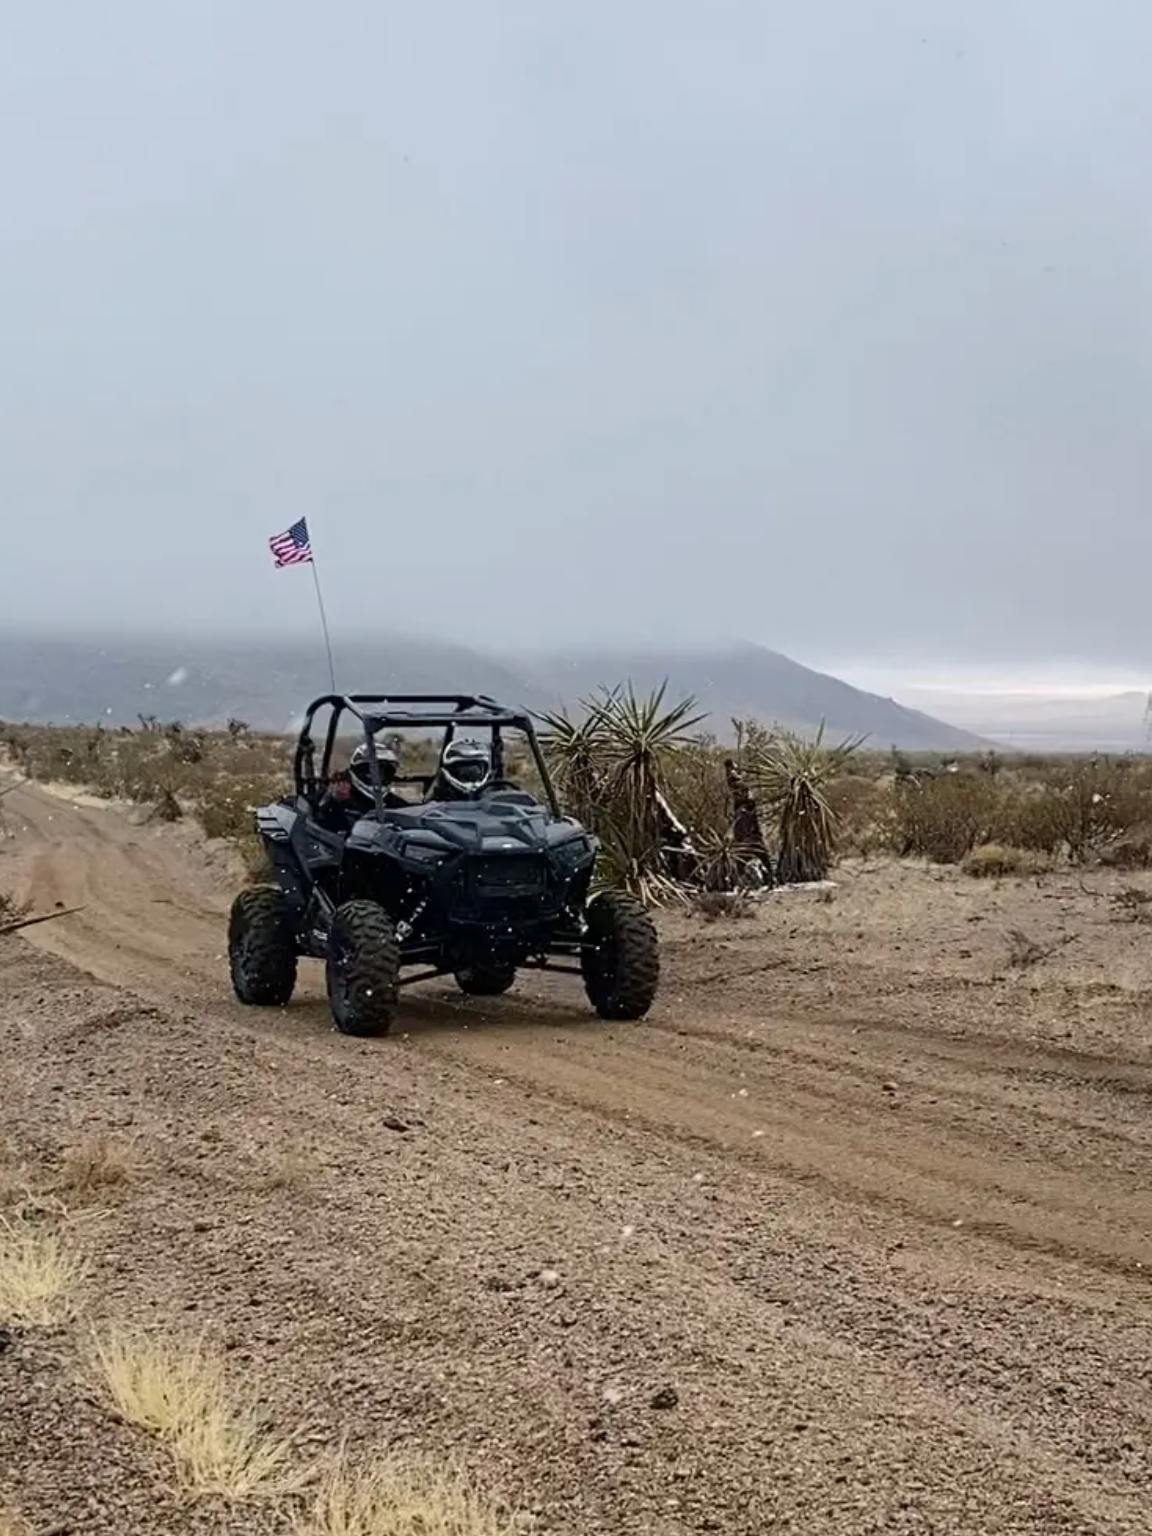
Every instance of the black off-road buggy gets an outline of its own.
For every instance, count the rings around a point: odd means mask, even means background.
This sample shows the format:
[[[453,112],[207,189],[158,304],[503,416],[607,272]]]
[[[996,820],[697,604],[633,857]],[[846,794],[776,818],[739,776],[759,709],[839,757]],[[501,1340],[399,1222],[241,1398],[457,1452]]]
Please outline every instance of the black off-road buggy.
[[[519,967],[581,974],[590,1005],[605,1020],[636,1020],[648,1013],[658,987],[659,943],[651,914],[635,898],[619,890],[590,891],[598,843],[576,820],[562,814],[530,717],[483,696],[356,695],[323,695],[307,709],[295,753],[293,794],[256,811],[256,826],[270,859],[273,881],[241,891],[232,905],[228,936],[231,975],[236,995],[245,1004],[283,1007],[294,993],[299,956],[323,959],[335,1027],[351,1035],[382,1035],[390,1027],[400,985],[449,974],[466,994],[495,997],[511,988]],[[460,733],[490,742],[492,778],[475,799],[436,800],[434,774],[397,774],[385,791],[377,742],[386,732],[443,731],[441,750]],[[334,750],[350,715],[365,746],[373,800],[358,811],[339,799],[347,777],[332,770]],[[514,731],[528,748],[543,792],[542,801],[504,777],[505,733]],[[329,713],[317,771],[312,726],[323,710]]]

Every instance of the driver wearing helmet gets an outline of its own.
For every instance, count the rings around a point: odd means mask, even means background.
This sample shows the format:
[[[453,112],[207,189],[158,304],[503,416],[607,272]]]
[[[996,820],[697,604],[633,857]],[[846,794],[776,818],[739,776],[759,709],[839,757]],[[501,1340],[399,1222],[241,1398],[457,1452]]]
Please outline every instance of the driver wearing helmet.
[[[450,740],[442,750],[437,774],[431,786],[428,798],[439,802],[477,798],[491,782],[494,775],[491,750],[481,742],[474,739],[463,738]]]
[[[351,823],[372,812],[375,806],[367,745],[361,742],[353,751],[346,769],[333,774],[320,808],[320,822],[335,831],[346,830]],[[376,743],[376,756],[379,767],[385,809],[401,807],[408,803],[390,789],[399,769],[399,759],[394,749],[385,742]]]
[[[354,750],[349,760],[347,772],[351,790],[351,801],[361,816],[374,807],[374,797],[368,747],[362,742]],[[376,755],[383,792],[384,808],[393,808],[406,804],[391,788],[399,770],[399,759],[395,750],[386,742],[376,743]]]

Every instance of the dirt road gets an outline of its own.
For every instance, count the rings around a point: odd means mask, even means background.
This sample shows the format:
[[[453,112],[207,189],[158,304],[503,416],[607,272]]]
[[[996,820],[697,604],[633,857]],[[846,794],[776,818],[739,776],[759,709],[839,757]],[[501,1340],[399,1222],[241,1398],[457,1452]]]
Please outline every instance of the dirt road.
[[[0,887],[84,910],[3,947],[4,1130],[45,1155],[80,1135],[118,1127],[148,1149],[149,1173],[116,1210],[102,1277],[107,1296],[139,1312],[201,1316],[266,1380],[270,1411],[310,1422],[318,1435],[397,1438],[459,1453],[549,1533],[734,1532],[1147,1533],[1152,1527],[1152,1047],[1141,1009],[1088,981],[1032,988],[971,967],[987,891],[941,891],[934,939],[904,923],[901,943],[877,949],[878,896],[865,877],[825,912],[774,902],[750,922],[667,923],[664,992],[645,1024],[613,1027],[593,1021],[576,986],[535,978],[494,1004],[436,984],[410,993],[391,1038],[361,1043],[333,1035],[312,966],[288,1011],[260,1014],[232,1002],[222,948],[230,873],[182,829],[133,825],[122,814],[25,787],[4,799],[11,839],[0,846]],[[26,1496],[61,1498],[52,1469],[28,1466]],[[1043,911],[1067,923],[1067,892]]]

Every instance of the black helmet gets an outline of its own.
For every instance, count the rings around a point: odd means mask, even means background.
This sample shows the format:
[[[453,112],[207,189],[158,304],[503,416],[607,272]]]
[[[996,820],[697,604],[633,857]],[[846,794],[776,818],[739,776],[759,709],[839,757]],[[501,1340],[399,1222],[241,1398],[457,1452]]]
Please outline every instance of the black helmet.
[[[454,739],[445,746],[440,759],[440,776],[450,785],[462,794],[471,795],[479,793],[491,781],[493,770],[491,753],[488,747],[474,739]]]
[[[369,800],[373,797],[372,779],[369,764],[369,751],[366,743],[361,743],[354,750],[348,764],[348,775],[354,790]],[[395,778],[399,768],[399,759],[393,748],[386,743],[376,743],[376,756],[379,767],[382,786],[386,790]]]

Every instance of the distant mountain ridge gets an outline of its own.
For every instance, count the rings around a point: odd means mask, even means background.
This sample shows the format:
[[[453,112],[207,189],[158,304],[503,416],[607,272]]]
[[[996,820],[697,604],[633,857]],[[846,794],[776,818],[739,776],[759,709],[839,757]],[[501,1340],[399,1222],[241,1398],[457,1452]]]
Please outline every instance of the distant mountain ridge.
[[[710,725],[717,735],[729,734],[732,719],[758,719],[811,735],[823,720],[831,737],[866,735],[874,747],[946,752],[977,751],[989,744],[976,735],[802,665],[780,653],[749,642],[735,642],[724,647],[700,648],[689,653],[620,651],[528,658],[534,680],[556,699],[570,701],[591,694],[604,681],[629,680],[643,693],[667,680],[671,697],[691,694],[710,712]]]
[[[668,679],[669,697],[694,694],[717,736],[730,735],[732,718],[751,718],[811,733],[823,719],[830,737],[865,734],[876,747],[948,752],[974,751],[986,745],[978,736],[808,668],[764,647],[745,642],[688,651],[626,650],[586,651],[516,657],[491,654],[450,642],[382,635],[377,639],[341,640],[337,648],[338,682],[350,691],[481,692],[529,709],[570,708],[602,686],[630,682],[642,693]],[[309,699],[330,689],[320,647],[295,641],[179,639],[161,637],[154,641],[0,636],[0,718],[33,722],[133,724],[142,715],[212,726],[235,716],[263,729],[288,730]]]

